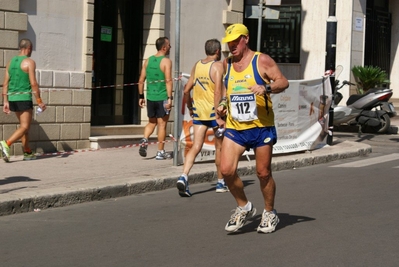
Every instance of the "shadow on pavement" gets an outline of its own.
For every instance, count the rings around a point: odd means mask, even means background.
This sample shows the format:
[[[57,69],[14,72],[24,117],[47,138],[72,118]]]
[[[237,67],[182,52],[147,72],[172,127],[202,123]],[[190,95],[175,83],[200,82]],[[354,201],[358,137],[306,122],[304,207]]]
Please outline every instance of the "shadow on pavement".
[[[39,181],[41,180],[30,178],[31,177],[21,176],[13,176],[11,177],[6,177],[5,179],[1,179],[0,181],[0,185],[4,185],[13,183],[24,182],[28,182]]]
[[[284,228],[298,223],[307,222],[315,220],[315,218],[307,217],[305,216],[291,215],[287,213],[278,213],[278,216],[280,221],[278,225],[277,226],[275,231],[279,231],[279,230]],[[262,215],[263,214],[258,214],[249,220],[248,219],[249,223],[245,224],[241,229],[236,232],[232,233],[227,233],[230,235],[235,235],[247,233],[256,231],[261,219]]]

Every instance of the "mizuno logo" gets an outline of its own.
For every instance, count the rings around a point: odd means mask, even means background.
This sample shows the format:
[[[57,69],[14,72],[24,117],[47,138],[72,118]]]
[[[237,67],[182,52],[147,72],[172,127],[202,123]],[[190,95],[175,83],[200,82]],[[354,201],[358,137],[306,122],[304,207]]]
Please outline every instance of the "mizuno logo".
[[[241,95],[243,96],[236,95],[231,98],[231,101],[236,102],[247,101],[251,101],[255,100],[255,96],[253,94],[251,95]]]

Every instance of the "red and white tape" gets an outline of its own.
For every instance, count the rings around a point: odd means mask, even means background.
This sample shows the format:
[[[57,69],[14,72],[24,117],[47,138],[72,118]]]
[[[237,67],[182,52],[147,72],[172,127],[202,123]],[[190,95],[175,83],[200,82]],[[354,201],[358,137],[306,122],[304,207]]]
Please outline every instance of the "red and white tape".
[[[142,145],[141,143],[135,143],[137,144],[132,144],[108,148],[92,149],[87,149],[77,150],[58,152],[48,153],[38,154],[35,156],[40,157],[52,156],[63,155],[67,155],[84,152],[94,152],[102,150],[110,150],[127,148],[138,147]],[[161,143],[166,143],[175,142],[178,140],[171,134],[169,134],[169,137],[173,140],[168,140],[162,141],[143,143],[146,145],[155,145]]]
[[[111,88],[128,86],[132,86],[140,84],[141,83],[138,82],[134,83],[130,83],[122,84],[110,85],[100,86],[89,88],[79,88],[75,90],[89,90],[105,88]],[[72,89],[40,89],[40,92],[59,91],[68,91]],[[34,92],[14,92],[12,93],[7,93],[7,95],[16,95],[27,94],[31,94]],[[156,80],[158,81],[147,82],[147,84],[154,83],[166,82],[168,80]],[[179,76],[179,77],[171,79],[175,81],[181,80],[182,76]]]

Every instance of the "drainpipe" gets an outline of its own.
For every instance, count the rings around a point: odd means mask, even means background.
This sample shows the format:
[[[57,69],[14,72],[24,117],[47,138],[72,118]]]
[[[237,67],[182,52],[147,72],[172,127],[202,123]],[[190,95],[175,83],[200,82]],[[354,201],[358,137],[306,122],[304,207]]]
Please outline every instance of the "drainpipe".
[[[327,20],[326,48],[326,54],[325,69],[326,71],[330,70],[335,73],[336,57],[336,47],[337,25],[337,20],[335,16],[336,12],[336,0],[329,0],[329,16]],[[330,105],[329,114],[329,133],[327,137],[327,144],[332,146],[333,140],[333,118],[334,114],[333,109]],[[333,97],[335,93],[335,75],[330,75],[330,81],[332,89]],[[334,101],[334,99],[331,100]]]

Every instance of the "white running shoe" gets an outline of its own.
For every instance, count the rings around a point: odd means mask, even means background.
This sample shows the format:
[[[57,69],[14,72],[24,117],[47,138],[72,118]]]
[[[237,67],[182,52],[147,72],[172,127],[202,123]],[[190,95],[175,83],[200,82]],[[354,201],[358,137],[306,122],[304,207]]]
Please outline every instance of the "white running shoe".
[[[0,141],[0,149],[3,155],[3,159],[5,162],[9,162],[10,154],[10,149],[5,140],[1,140],[3,141]]]
[[[156,158],[156,160],[162,160],[166,159],[166,155],[165,150],[160,150],[162,151],[157,151]]]
[[[139,152],[140,156],[145,157],[147,156],[147,154],[148,140],[146,138],[142,138],[140,142]]]
[[[229,232],[235,232],[241,228],[245,223],[248,219],[252,218],[256,214],[256,210],[252,203],[252,207],[250,211],[245,211],[241,209],[243,208],[237,207],[225,227],[225,230]]]
[[[275,210],[268,212],[264,210],[264,213],[263,211],[261,222],[257,229],[257,232],[260,233],[270,233],[274,231],[276,227],[279,222],[279,218],[278,218],[276,210]]]

